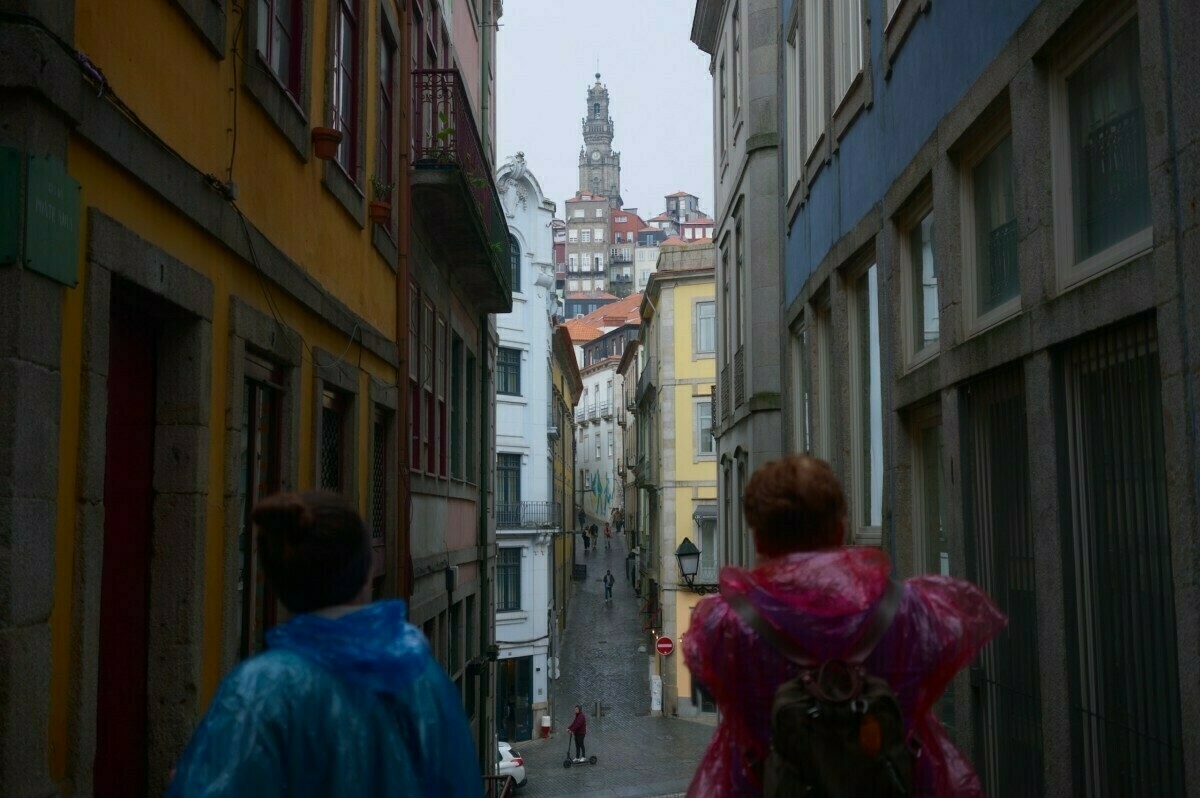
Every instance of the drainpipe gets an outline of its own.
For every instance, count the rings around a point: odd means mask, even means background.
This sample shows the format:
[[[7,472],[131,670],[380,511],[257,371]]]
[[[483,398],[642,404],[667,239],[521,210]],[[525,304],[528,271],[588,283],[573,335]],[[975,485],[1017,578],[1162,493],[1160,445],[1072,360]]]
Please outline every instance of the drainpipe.
[[[400,200],[397,219],[396,326],[396,342],[398,349],[396,380],[398,401],[396,418],[397,458],[397,534],[392,566],[395,574],[396,596],[407,601],[411,598],[413,584],[410,534],[411,526],[411,495],[409,487],[410,463],[410,444],[408,430],[410,404],[408,370],[409,259],[412,211],[410,170],[411,161],[412,97],[411,58],[400,58],[399,172],[397,178]],[[406,4],[401,15],[401,42],[411,42],[411,4]]]

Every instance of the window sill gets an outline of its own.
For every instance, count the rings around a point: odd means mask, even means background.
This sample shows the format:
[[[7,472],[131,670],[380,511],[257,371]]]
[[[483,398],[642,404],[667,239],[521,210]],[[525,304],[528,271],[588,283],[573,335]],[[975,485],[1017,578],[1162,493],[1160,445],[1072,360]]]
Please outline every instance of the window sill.
[[[365,196],[362,190],[348,175],[339,162],[335,161],[325,163],[323,184],[357,223],[360,228],[364,227],[366,223],[365,208]]]
[[[193,26],[202,36],[205,42],[219,59],[223,59],[225,54],[226,16],[223,3],[215,0],[174,0],[175,4],[189,20]]]
[[[398,264],[398,252],[396,243],[390,231],[378,224],[372,224],[372,242],[374,247],[393,272],[397,272]]]
[[[293,147],[302,160],[307,161],[309,156],[309,125],[308,120],[300,105],[287,91],[255,49],[244,70],[242,84]],[[308,73],[303,76],[302,94],[307,98],[308,91],[307,87]]]
[[[981,334],[1020,314],[1021,310],[1021,298],[1019,293],[999,306],[978,317],[967,319],[965,326],[966,330],[966,337],[970,338]]]
[[[927,13],[933,0],[899,0],[897,7],[893,12],[884,29],[885,54],[884,76],[885,80],[890,78],[893,63],[899,51],[906,40],[917,19],[923,14]]]
[[[497,625],[506,624],[514,624],[523,622],[528,620],[529,615],[527,611],[519,610],[496,610],[496,621]]]
[[[910,374],[931,362],[940,355],[940,340],[927,345],[917,352],[910,355],[906,363],[905,374]]]
[[[869,69],[870,63],[864,61],[864,65],[852,81],[845,94],[840,100],[832,116],[833,145],[834,149],[861,112],[866,109],[869,103],[871,89]]]
[[[1058,271],[1059,295],[1091,280],[1110,270],[1115,269],[1149,252],[1153,245],[1153,227],[1147,227],[1080,263],[1072,267],[1064,267],[1060,264]]]

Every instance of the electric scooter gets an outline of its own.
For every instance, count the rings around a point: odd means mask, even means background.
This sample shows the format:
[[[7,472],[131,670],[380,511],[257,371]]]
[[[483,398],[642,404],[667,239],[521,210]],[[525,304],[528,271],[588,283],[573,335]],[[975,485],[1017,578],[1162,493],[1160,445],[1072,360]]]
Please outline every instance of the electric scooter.
[[[597,757],[594,755],[584,758],[573,758],[571,755],[571,749],[573,741],[573,736],[568,733],[566,757],[563,762],[563,768],[568,769],[575,765],[589,764],[593,765],[597,764]]]

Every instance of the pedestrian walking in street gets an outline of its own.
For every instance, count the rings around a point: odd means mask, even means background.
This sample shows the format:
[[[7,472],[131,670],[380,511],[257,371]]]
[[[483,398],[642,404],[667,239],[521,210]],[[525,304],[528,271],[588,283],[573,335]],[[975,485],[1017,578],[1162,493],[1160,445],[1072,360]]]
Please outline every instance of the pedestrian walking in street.
[[[585,553],[590,551],[591,541],[590,533],[590,529],[585,526],[583,530],[583,539],[584,543]]]
[[[574,739],[576,752],[576,761],[582,761],[586,759],[585,747],[586,725],[586,717],[579,705],[575,705],[574,710],[575,714],[574,718],[568,727],[568,731],[572,734]]]
[[[934,707],[951,680],[1008,621],[979,587],[951,577],[923,576],[893,583],[889,558],[877,547],[844,548],[846,502],[842,487],[826,462],[804,455],[769,462],[755,472],[744,489],[743,508],[760,560],[754,569],[726,567],[720,573],[721,594],[706,597],[696,606],[682,649],[693,678],[715,699],[719,713],[718,727],[690,785],[688,796],[758,796],[764,793],[764,779],[782,772],[771,755],[772,703],[778,688],[805,670],[778,649],[781,641],[816,663],[854,662],[861,639],[873,637],[877,644],[861,660],[867,676],[880,678],[894,695],[902,721],[900,750],[919,746],[920,756],[902,763],[912,768],[913,796],[982,796],[981,783],[967,759],[956,749],[934,715]],[[875,622],[876,611],[889,602],[894,613],[886,624]],[[855,740],[880,740],[878,723],[873,736],[854,735]],[[752,627],[746,617],[760,621]]]
[[[348,798],[366,795],[479,796],[483,786],[474,742],[457,690],[432,655],[423,632],[407,622],[407,605],[398,599],[370,604],[372,553],[370,536],[359,515],[337,495],[314,493],[276,495],[260,503],[253,512],[258,550],[270,589],[294,617],[266,633],[267,651],[242,662],[225,679],[182,755],[167,793],[169,797],[279,795]]]
[[[605,600],[610,602],[612,598],[612,594],[613,586],[615,582],[615,578],[609,568],[603,578],[603,582],[605,590]]]
[[[605,546],[606,550],[611,550],[611,543],[612,533],[610,524],[606,522],[604,529],[605,542]]]

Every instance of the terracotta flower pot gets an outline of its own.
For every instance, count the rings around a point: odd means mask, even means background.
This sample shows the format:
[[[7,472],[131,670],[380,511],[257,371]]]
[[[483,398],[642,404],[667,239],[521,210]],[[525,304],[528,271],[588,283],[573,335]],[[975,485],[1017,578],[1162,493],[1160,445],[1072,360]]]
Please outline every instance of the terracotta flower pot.
[[[343,138],[342,132],[332,128],[324,127],[314,127],[311,133],[315,157],[325,160],[332,160],[336,158],[339,145]]]
[[[389,225],[391,220],[391,206],[389,202],[377,201],[371,201],[369,204],[369,217],[371,221],[377,224],[385,226]]]

